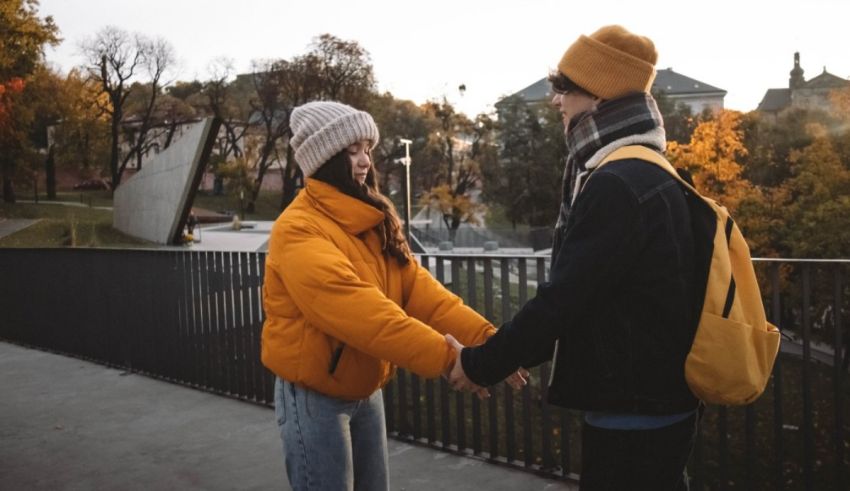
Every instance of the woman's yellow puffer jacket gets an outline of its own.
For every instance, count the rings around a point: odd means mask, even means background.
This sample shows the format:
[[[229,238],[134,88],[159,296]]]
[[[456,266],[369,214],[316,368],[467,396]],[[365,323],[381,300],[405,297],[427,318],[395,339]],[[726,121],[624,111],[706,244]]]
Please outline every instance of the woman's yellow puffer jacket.
[[[305,188],[273,225],[265,270],[263,300],[266,317],[262,334],[262,363],[281,378],[330,396],[350,400],[364,399],[387,383],[396,364],[424,377],[437,377],[451,365],[455,355],[442,335],[449,332],[465,345],[478,345],[496,331],[491,324],[447,290],[413,259],[405,267],[382,253],[379,237],[372,229],[385,218],[381,211],[318,180],[308,179]],[[343,345],[342,354],[331,374],[333,354]]]

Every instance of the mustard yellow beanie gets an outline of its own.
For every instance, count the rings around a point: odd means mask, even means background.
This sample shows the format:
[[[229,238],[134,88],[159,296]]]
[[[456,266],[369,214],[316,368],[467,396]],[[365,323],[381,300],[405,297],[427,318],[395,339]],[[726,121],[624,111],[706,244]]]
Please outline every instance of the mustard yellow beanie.
[[[559,71],[585,90],[603,99],[614,99],[633,92],[649,92],[656,74],[654,66],[658,56],[654,44],[649,38],[633,34],[618,24],[603,27],[589,36],[582,35],[567,49],[558,65]]]

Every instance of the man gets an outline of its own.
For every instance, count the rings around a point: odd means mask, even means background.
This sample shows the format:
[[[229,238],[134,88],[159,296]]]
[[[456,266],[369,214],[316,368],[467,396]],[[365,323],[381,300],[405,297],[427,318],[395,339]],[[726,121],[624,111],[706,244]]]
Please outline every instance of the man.
[[[549,80],[556,94],[552,102],[563,115],[568,152],[563,184],[563,196],[554,238],[550,282],[540,285],[536,296],[483,345],[462,350],[449,378],[457,389],[491,385],[522,367],[532,367],[552,358],[553,364],[547,399],[553,404],[585,411],[582,441],[581,489],[675,490],[688,488],[685,466],[694,443],[699,403],[687,387],[683,366],[695,332],[699,309],[691,219],[682,187],[660,167],[637,159],[617,160],[595,170],[602,160],[614,150],[627,145],[642,145],[663,153],[666,143],[662,119],[650,92],[658,54],[651,40],[618,26],[606,26],[589,36],[582,36],[569,47]]]

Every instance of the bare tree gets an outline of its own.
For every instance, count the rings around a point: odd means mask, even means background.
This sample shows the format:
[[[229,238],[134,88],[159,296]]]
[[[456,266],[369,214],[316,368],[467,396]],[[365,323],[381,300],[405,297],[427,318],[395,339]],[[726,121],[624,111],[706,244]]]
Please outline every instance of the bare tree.
[[[283,93],[284,105],[287,110],[281,113],[285,118],[285,135],[289,135],[289,115],[293,108],[310,100],[323,99],[337,100],[362,109],[375,97],[375,83],[373,69],[369,53],[355,41],[345,41],[329,34],[323,34],[315,39],[307,53],[279,64],[280,87]],[[294,162],[292,150],[286,138],[286,164],[283,169],[281,209],[285,208],[294,198],[302,180],[300,168]]]
[[[244,138],[256,138],[257,151],[250,167],[253,177],[247,197],[246,211],[253,212],[265,176],[276,166],[280,167],[283,181],[282,190],[281,209],[285,208],[293,199],[302,180],[300,169],[295,165],[289,141],[290,127],[289,118],[294,107],[313,100],[332,99],[363,108],[373,95],[375,85],[372,67],[368,53],[354,41],[344,41],[326,34],[315,39],[307,53],[288,60],[258,60],[253,62],[250,78],[251,92],[248,102],[247,128],[241,126],[230,116],[237,107],[231,100],[234,86],[242,87],[247,77],[239,75],[234,82],[228,82],[233,69],[226,60],[215,60],[210,69],[212,77],[205,85],[204,89],[211,111],[222,119],[227,135],[221,158],[240,157],[241,148],[238,142]]]
[[[206,97],[208,108],[213,115],[222,121],[222,126],[225,131],[225,137],[219,152],[221,160],[225,160],[232,155],[238,158],[242,155],[240,144],[248,127],[244,118],[240,113],[238,106],[233,100],[230,82],[234,72],[232,60],[220,58],[210,63],[209,67],[210,79],[203,84],[202,92]]]
[[[323,34],[314,40],[308,55],[314,58],[317,70],[320,77],[321,96],[326,99],[343,101],[349,104],[360,107],[364,105],[375,89],[375,81],[369,53],[355,41],[345,41],[329,34]]]
[[[134,137],[130,142],[130,148],[121,165],[120,173],[122,173],[131,159],[135,157],[138,169],[142,168],[142,158],[150,149],[154,139],[150,137],[150,131],[153,124],[156,106],[163,87],[171,81],[162,79],[166,73],[175,63],[175,57],[173,48],[168,42],[161,38],[153,40],[142,38],[137,38],[142,56],[142,64],[148,83],[148,88],[145,104],[136,116],[139,121],[138,130],[134,132]]]
[[[265,175],[273,164],[280,162],[278,144],[289,131],[289,117],[292,107],[285,102],[281,88],[284,70],[288,67],[286,61],[253,61],[252,80],[256,95],[249,101],[252,112],[248,123],[255,125],[261,129],[263,142],[260,148],[256,165],[256,175],[245,211],[252,213]]]
[[[86,68],[91,78],[97,81],[108,98],[108,103],[101,108],[109,115],[111,144],[109,167],[112,179],[111,185],[113,190],[118,186],[129,161],[136,155],[138,163],[147,148],[151,119],[158,96],[164,84],[163,76],[174,63],[174,52],[170,45],[163,39],[150,40],[139,34],[132,34],[115,27],[109,26],[102,29],[93,38],[83,42],[81,48],[86,60]],[[140,90],[141,84],[135,82],[149,82],[150,90],[142,109],[136,116],[140,125],[130,139],[130,150],[122,157],[121,152],[122,125],[126,119],[127,101],[134,90]]]

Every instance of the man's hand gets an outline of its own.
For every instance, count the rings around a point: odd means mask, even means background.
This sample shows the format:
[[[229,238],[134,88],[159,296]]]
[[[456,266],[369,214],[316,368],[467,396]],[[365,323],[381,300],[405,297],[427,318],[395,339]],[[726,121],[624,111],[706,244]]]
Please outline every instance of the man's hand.
[[[461,359],[461,350],[465,347],[449,334],[445,334],[446,342],[456,351],[456,358],[454,364],[449,372],[447,377],[452,387],[458,391],[463,390],[475,393],[482,400],[490,397],[489,391],[485,388],[479,386],[470,381],[463,370]]]
[[[457,357],[447,377],[452,386],[456,390],[465,390],[475,392],[481,399],[489,397],[489,391],[485,388],[479,386],[475,384],[468,378],[463,370],[460,353],[464,346],[457,341],[451,334],[445,334],[446,342],[457,351]],[[517,371],[506,378],[505,382],[515,390],[520,390],[527,384],[530,377],[529,371],[524,368],[520,367]]]
[[[530,378],[530,372],[524,368],[520,367],[517,371],[512,374],[505,379],[505,382],[509,385],[515,390],[520,390],[526,385],[527,385]]]

